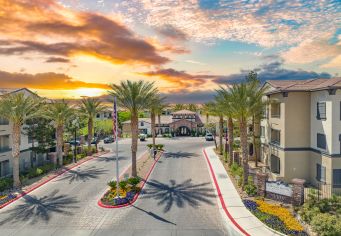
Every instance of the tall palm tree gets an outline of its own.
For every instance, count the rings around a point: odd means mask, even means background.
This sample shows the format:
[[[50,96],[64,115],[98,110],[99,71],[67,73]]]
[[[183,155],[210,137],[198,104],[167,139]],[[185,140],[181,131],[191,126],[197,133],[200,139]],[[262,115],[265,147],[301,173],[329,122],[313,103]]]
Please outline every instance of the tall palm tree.
[[[191,111],[196,112],[198,109],[197,105],[193,104],[188,104],[187,107],[187,109]]]
[[[207,103],[203,105],[202,107],[202,111],[205,115],[206,117],[206,121],[207,125],[209,122],[210,108],[210,103]]]
[[[88,152],[91,156],[91,143],[93,138],[94,128],[94,121],[97,113],[99,113],[106,110],[106,107],[103,106],[102,103],[99,99],[95,98],[83,98],[81,102],[79,109],[81,114],[85,116],[87,120],[88,128]],[[96,145],[96,152],[97,150],[97,143]]]
[[[151,119],[151,123],[152,139],[153,147],[155,147],[155,142],[156,130],[155,126],[156,120],[156,115],[161,113],[163,111],[159,111],[162,109],[164,100],[165,98],[160,96],[159,94],[155,94],[153,98],[150,101],[150,106]],[[159,117],[159,129],[160,127],[160,114]]]
[[[233,113],[231,107],[230,91],[228,87],[225,88],[221,86],[219,90],[217,90],[218,96],[218,102],[222,104],[221,105],[225,114],[227,117],[228,138],[229,154],[229,166],[231,166],[233,162],[233,145],[234,141],[233,130],[234,127],[233,122]]]
[[[63,150],[62,150],[64,142],[63,137],[64,139],[64,134],[65,124],[73,117],[76,112],[75,109],[71,108],[68,103],[64,100],[60,100],[62,101],[55,101],[51,103],[46,105],[44,113],[45,118],[52,120],[55,128],[56,130],[56,136],[57,140],[56,144],[57,158],[59,161],[59,166],[63,166]],[[57,164],[57,160],[53,160],[55,165]]]
[[[161,116],[164,110],[164,109],[168,107],[168,104],[164,103],[164,101],[161,103],[160,103],[156,110],[156,114],[158,117],[158,122],[159,126],[158,133],[159,134],[163,133],[161,132],[162,130],[160,125],[161,123]]]
[[[143,110],[148,108],[149,103],[157,93],[157,89],[154,87],[154,83],[150,82],[138,81],[128,81],[123,81],[118,85],[112,84],[111,86],[112,90],[108,92],[113,96],[117,98],[118,103],[121,107],[126,109],[130,111],[131,115],[132,144],[131,148],[132,152],[132,176],[137,177],[136,162],[137,147],[138,137],[138,113]]]
[[[38,97],[26,96],[22,93],[16,93],[3,96],[0,100],[0,113],[2,118],[9,120],[12,124],[12,144],[13,178],[13,186],[18,188],[21,184],[19,176],[20,141],[21,133],[21,129],[23,125],[26,121],[34,118],[39,116],[41,101]]]

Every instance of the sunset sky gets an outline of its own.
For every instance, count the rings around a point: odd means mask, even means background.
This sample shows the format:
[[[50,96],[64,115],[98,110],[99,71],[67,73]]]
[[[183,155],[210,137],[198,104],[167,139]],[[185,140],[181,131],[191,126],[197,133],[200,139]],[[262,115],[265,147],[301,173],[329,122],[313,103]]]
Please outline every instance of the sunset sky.
[[[261,80],[276,79],[290,79],[329,78],[341,75],[341,0],[280,1],[232,0],[124,0],[0,0],[0,88],[16,88],[27,87],[41,95],[52,98],[79,98],[83,96],[97,96],[105,94],[110,83],[117,83],[121,80],[138,80],[155,81],[161,92],[169,97],[169,102],[200,103],[209,100],[219,85],[241,81],[250,70],[256,70]]]

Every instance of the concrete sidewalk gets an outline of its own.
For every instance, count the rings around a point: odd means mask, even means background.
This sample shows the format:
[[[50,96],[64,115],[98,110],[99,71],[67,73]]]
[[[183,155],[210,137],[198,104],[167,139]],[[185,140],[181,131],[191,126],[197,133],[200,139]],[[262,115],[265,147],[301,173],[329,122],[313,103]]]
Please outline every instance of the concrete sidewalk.
[[[217,194],[219,198],[220,211],[226,220],[229,227],[233,227],[235,231],[242,235],[263,236],[276,235],[280,235],[273,232],[266,226],[245,207],[239,195],[219,158],[215,153],[213,149],[215,147],[209,147],[204,149],[204,154],[206,157],[207,163],[210,170],[211,177],[214,184],[216,188]]]

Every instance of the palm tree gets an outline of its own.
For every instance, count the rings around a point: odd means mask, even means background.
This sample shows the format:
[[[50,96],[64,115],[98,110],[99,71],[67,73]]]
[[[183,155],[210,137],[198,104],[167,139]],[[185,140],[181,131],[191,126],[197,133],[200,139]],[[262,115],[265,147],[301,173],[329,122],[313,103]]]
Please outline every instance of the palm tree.
[[[207,125],[209,122],[210,108],[210,103],[207,103],[203,105],[202,108],[202,112],[205,113],[206,117],[206,121]]]
[[[188,104],[187,109],[191,111],[196,112],[198,109],[197,105],[193,104]]]
[[[185,109],[185,105],[183,104],[175,104],[174,109],[174,111],[177,111]]]
[[[160,127],[160,120],[161,118],[159,114],[162,113],[162,109],[164,100],[165,98],[160,96],[159,94],[155,94],[155,95],[150,101],[150,107],[151,119],[151,123],[152,139],[153,147],[155,147],[155,142],[156,130],[155,126],[156,116],[158,113],[159,121],[159,129]],[[160,110],[161,108],[161,112]]]
[[[234,144],[233,129],[234,125],[233,124],[233,115],[231,107],[230,92],[228,87],[225,88],[221,86],[219,90],[217,90],[218,96],[218,102],[221,103],[222,108],[224,112],[227,117],[228,138],[229,154],[229,166],[231,166],[233,162],[233,142]]]
[[[112,91],[109,91],[110,95],[116,97],[119,105],[120,106],[130,111],[131,115],[132,144],[131,148],[132,152],[132,176],[137,177],[136,162],[137,147],[138,137],[138,113],[143,110],[148,108],[149,103],[157,93],[157,89],[154,87],[154,83],[150,82],[138,81],[121,81],[120,85],[111,84]]]
[[[83,98],[81,102],[79,109],[81,114],[85,116],[87,120],[88,128],[88,154],[91,155],[91,143],[93,138],[94,126],[94,121],[97,113],[99,113],[106,110],[106,107],[103,106],[101,101],[99,99],[95,98]],[[96,145],[96,152],[97,150],[97,143]]]
[[[21,184],[19,176],[19,169],[20,149],[20,145],[21,129],[23,125],[26,121],[34,118],[39,116],[41,101],[38,97],[26,96],[22,93],[16,93],[3,96],[0,100],[0,113],[2,117],[8,120],[12,123],[12,144],[13,178],[13,186],[18,188]]]
[[[159,134],[163,133],[161,132],[162,130],[160,124],[161,126],[161,117],[162,113],[164,110],[164,109],[168,107],[168,104],[164,103],[164,99],[163,98],[163,102],[159,104],[159,105],[156,110],[156,114],[158,117],[158,122],[159,126],[158,133]]]
[[[45,108],[44,114],[45,118],[52,120],[55,128],[56,130],[56,136],[57,140],[56,144],[57,158],[59,161],[59,166],[63,166],[63,155],[64,133],[65,125],[74,115],[76,111],[72,108],[69,105],[65,100],[60,100],[62,101],[55,101],[47,105]],[[57,160],[53,160],[55,165],[57,164]]]

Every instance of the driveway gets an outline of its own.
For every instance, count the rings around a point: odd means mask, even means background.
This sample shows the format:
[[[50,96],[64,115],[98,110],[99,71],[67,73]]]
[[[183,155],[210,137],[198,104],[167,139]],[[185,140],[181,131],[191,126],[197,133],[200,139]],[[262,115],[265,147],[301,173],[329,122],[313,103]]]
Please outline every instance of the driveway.
[[[165,144],[166,152],[157,164],[148,181],[143,192],[133,207],[117,209],[104,209],[97,206],[97,202],[107,187],[106,183],[115,176],[115,160],[112,153],[100,158],[88,162],[50,182],[0,211],[0,235],[121,235],[227,235],[218,209],[218,205],[206,164],[201,151],[203,147],[207,145],[203,138],[187,138],[161,139],[156,140]],[[125,140],[120,143],[120,150],[119,157],[121,169],[130,164],[130,140]],[[147,143],[139,143],[139,155],[143,152]]]

